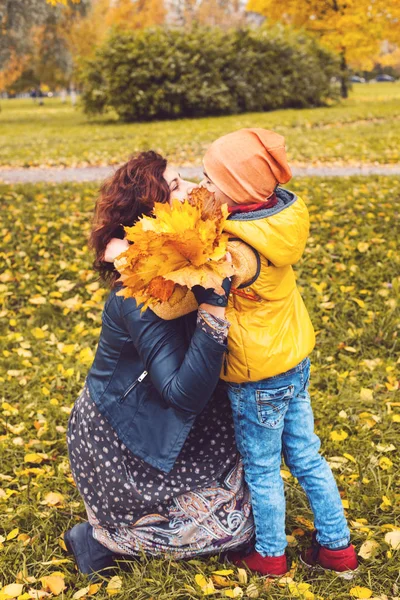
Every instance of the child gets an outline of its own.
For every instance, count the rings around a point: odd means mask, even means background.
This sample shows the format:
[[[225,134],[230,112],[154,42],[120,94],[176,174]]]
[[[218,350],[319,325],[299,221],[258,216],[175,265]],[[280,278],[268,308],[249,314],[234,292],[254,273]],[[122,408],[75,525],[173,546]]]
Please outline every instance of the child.
[[[278,184],[290,181],[291,173],[286,157],[283,137],[274,132],[261,129],[243,129],[220,138],[210,146],[204,158],[205,177],[202,184],[215,194],[217,201],[228,203],[231,216],[224,227],[226,231],[250,245],[258,254],[258,272],[243,288],[233,289],[225,318],[230,322],[227,364],[222,376],[227,382],[233,413],[238,448],[243,457],[246,478],[251,494],[256,531],[256,546],[252,553],[237,560],[252,569],[266,575],[281,575],[287,572],[284,491],[280,471],[282,451],[286,463],[305,491],[314,514],[316,531],[312,546],[301,558],[309,566],[320,566],[350,577],[358,565],[335,480],[326,461],[319,453],[320,441],[314,432],[313,416],[308,389],[310,366],[308,356],[314,345],[314,332],[308,313],[297,288],[292,266],[301,256],[307,239],[309,226],[308,213],[303,201],[293,193],[279,188]]]
[[[310,567],[319,566],[350,577],[358,565],[354,549],[350,544],[350,536],[337,486],[327,462],[319,453],[320,442],[314,431],[313,416],[308,389],[310,366],[308,357],[314,346],[314,331],[306,308],[297,288],[292,265],[298,261],[304,251],[309,229],[308,213],[304,202],[292,192],[279,188],[279,184],[290,181],[291,173],[286,156],[283,137],[276,133],[261,129],[243,129],[217,139],[209,148],[204,158],[205,178],[201,184],[214,193],[217,201],[228,204],[231,215],[225,226],[225,231],[250,246],[255,257],[255,268],[247,282],[232,289],[226,314],[229,323],[228,352],[222,377],[226,382],[232,407],[238,448],[243,457],[246,478],[251,494],[256,533],[255,550],[246,556],[237,557],[236,561],[264,575],[279,576],[287,573],[284,488],[280,473],[282,451],[287,465],[305,490],[314,513],[316,530],[312,547],[303,554],[302,561]]]

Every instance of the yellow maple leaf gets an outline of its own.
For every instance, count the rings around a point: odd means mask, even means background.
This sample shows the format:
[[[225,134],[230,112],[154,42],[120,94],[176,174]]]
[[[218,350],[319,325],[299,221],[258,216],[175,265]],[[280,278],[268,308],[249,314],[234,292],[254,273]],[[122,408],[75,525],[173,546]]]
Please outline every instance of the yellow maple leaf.
[[[66,587],[65,583],[64,578],[61,574],[54,574],[54,573],[50,575],[42,577],[40,580],[45,591],[49,591],[55,595],[59,595]]]
[[[152,216],[145,216],[132,226],[125,228],[127,240],[133,243],[115,260],[115,266],[120,273],[123,287],[119,294],[127,298],[135,298],[138,303],[143,303],[142,310],[159,302],[169,301],[176,288],[191,288],[196,284],[222,292],[221,285],[223,279],[233,274],[232,266],[226,257],[228,237],[222,230],[228,214],[227,206],[215,206],[214,196],[205,190],[194,190],[186,202],[173,201],[172,205],[166,204],[156,204]]]

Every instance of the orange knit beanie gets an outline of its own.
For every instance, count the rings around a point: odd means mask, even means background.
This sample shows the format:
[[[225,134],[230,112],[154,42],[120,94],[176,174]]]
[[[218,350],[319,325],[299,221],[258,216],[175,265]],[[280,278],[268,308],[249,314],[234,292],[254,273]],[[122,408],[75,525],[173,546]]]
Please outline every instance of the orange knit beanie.
[[[221,137],[211,144],[206,153],[203,161],[205,172],[212,182],[237,204],[246,204],[266,201],[273,193],[278,183],[287,183],[291,178],[292,174],[286,156],[284,137],[272,131],[259,128],[248,128],[239,130]]]

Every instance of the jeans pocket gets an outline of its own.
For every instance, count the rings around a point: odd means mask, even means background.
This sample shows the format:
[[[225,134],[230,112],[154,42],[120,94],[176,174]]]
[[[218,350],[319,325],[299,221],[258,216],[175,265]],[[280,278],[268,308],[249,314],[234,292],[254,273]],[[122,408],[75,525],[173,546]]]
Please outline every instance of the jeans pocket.
[[[287,411],[290,399],[293,398],[294,388],[293,384],[279,388],[267,390],[256,390],[257,413],[259,422],[262,426],[272,429],[278,428],[283,422],[284,417]]]

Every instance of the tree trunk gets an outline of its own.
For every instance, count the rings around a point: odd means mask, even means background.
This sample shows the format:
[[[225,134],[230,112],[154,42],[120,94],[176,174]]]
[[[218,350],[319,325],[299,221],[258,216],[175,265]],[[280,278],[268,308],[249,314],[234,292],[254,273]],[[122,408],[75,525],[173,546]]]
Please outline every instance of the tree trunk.
[[[341,53],[341,97],[343,98],[347,98],[348,96],[348,72],[345,52],[344,48]]]

